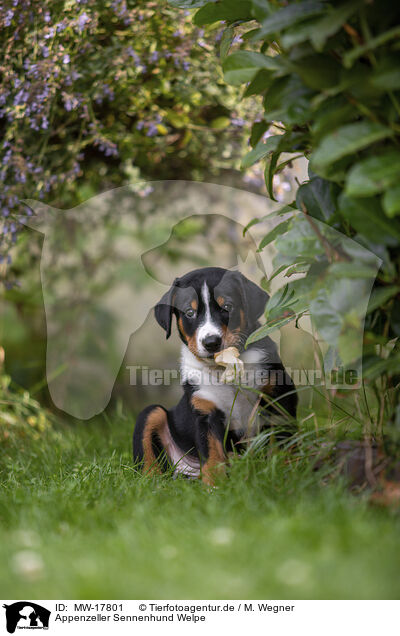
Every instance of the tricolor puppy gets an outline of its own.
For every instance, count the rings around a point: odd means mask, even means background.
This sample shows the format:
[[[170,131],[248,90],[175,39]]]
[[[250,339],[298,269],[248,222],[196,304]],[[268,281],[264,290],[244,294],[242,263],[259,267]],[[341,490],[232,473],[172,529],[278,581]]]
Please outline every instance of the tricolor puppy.
[[[216,474],[224,470],[227,450],[271,424],[271,420],[294,418],[296,414],[297,398],[295,387],[280,361],[275,344],[268,336],[244,348],[247,338],[261,324],[257,321],[263,314],[269,296],[240,273],[212,267],[208,267],[190,272],[174,281],[172,286],[155,307],[155,318],[169,338],[174,316],[182,343],[181,362],[181,376],[184,394],[178,404],[169,410],[160,405],[147,406],[138,416],[133,438],[134,461],[141,462],[145,471],[155,470],[159,471],[169,464],[175,466],[175,471],[191,477],[200,477],[211,485]],[[244,364],[244,378],[238,378],[228,384],[221,379],[223,369],[215,363],[214,355],[229,347],[236,347]]]

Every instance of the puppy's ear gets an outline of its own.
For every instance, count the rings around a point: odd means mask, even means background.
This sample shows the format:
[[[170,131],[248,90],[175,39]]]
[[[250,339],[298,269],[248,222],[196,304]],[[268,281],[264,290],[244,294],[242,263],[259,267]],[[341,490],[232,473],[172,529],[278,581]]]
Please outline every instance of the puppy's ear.
[[[247,321],[250,325],[255,323],[263,314],[267,303],[270,297],[265,291],[244,276],[239,272],[235,272],[239,277],[243,296],[243,300],[246,313]]]
[[[154,309],[155,315],[156,320],[160,325],[166,332],[166,338],[168,339],[171,334],[172,319],[172,315],[175,310],[173,304],[173,298],[176,291],[176,286],[178,279],[176,278],[173,283],[170,289],[165,293],[161,299],[157,304]]]

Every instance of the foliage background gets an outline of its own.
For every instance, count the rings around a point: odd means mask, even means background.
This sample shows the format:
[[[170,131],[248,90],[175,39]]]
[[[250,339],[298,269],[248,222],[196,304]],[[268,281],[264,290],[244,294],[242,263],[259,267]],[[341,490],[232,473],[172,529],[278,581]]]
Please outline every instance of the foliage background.
[[[78,2],[55,2],[47,5],[35,0],[15,0],[1,11],[2,81],[0,89],[1,171],[2,259],[6,258],[9,245],[14,243],[19,226],[12,212],[22,213],[21,198],[41,199],[63,207],[71,207],[101,191],[143,178],[180,179],[218,178],[221,173],[235,169],[245,141],[246,118],[252,106],[238,106],[237,90],[227,86],[218,71],[214,43],[220,36],[220,29],[205,30],[192,26],[187,10],[177,13],[165,3],[85,0]]]
[[[309,160],[309,181],[299,186],[292,208],[297,211],[263,240],[261,247],[279,236],[277,267],[287,270],[288,275],[302,271],[307,273],[300,296],[290,282],[279,306],[274,303],[274,327],[287,323],[289,310],[292,320],[308,309],[314,322],[335,343],[333,357],[345,364],[354,363],[353,343],[358,332],[364,330],[363,370],[375,396],[374,435],[382,440],[383,428],[392,452],[400,438],[400,409],[398,405],[400,313],[400,220],[400,189],[397,181],[400,167],[400,123],[399,6],[389,2],[373,3],[357,0],[338,2],[314,1],[286,2],[261,0],[202,2],[182,2],[171,0],[172,5],[200,7],[193,17],[196,25],[207,26],[224,21],[226,25],[221,51],[226,82],[244,87],[243,97],[258,95],[262,97],[262,119],[254,123],[250,139],[253,148],[243,160],[244,167],[266,159],[265,177],[268,193],[274,199],[273,178],[283,167],[282,153],[288,153],[290,160],[305,155]],[[356,255],[347,254],[332,242],[321,239],[312,218],[317,219],[353,238],[383,260],[371,299],[366,322],[349,306],[342,318],[337,311],[341,292],[336,281],[352,279],[360,284],[372,274]],[[238,27],[243,41],[238,52],[228,50]],[[265,135],[275,123],[279,129],[265,139]],[[310,246],[319,242],[321,254],[317,255]],[[255,336],[260,337],[271,329],[270,323]]]

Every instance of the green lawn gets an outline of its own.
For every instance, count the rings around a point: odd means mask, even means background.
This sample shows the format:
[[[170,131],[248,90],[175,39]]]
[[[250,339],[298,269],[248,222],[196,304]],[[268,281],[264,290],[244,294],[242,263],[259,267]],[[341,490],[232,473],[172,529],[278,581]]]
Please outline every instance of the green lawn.
[[[341,482],[323,479],[322,474],[313,472],[307,458],[288,464],[282,453],[277,453],[266,463],[261,456],[233,460],[230,477],[216,489],[209,491],[200,483],[165,477],[143,478],[131,468],[130,440],[133,421],[117,415],[112,422],[104,419],[88,424],[76,424],[45,433],[35,440],[30,437],[11,439],[1,448],[0,552],[1,584],[0,595],[4,598],[105,598],[203,598],[207,599],[246,598],[400,598],[400,516],[392,510],[373,508],[365,496],[350,495]]]

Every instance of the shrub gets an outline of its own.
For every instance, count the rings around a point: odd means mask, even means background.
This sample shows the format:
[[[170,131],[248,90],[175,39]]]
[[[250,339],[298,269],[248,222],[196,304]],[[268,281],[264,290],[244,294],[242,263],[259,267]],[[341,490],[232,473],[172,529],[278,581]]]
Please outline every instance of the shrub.
[[[12,217],[14,212],[21,213],[20,198],[43,199],[61,207],[71,207],[103,190],[143,178],[174,179],[198,179],[205,173],[215,175],[226,167],[232,168],[240,154],[244,139],[245,109],[236,108],[238,89],[226,86],[221,74],[217,75],[213,45],[220,32],[216,30],[204,34],[202,29],[193,27],[187,10],[179,13],[162,3],[115,0],[104,2],[89,0],[43,3],[38,0],[14,0],[0,10],[1,44],[4,55],[0,65],[2,84],[0,88],[0,123],[2,131],[0,179],[3,185],[0,194],[2,220],[1,258],[6,260],[9,247],[16,241],[18,224]]]
[[[297,317],[307,308],[316,324],[326,316],[326,303],[312,302],[333,274],[336,279],[360,281],[375,275],[353,255],[342,253],[330,244],[321,242],[312,219],[318,220],[352,238],[384,261],[377,276],[364,326],[359,315],[357,325],[350,307],[341,318],[336,356],[349,360],[353,331],[364,327],[364,375],[373,383],[380,406],[379,424],[391,420],[392,440],[400,437],[400,408],[397,404],[400,366],[399,338],[400,334],[400,187],[398,181],[400,170],[400,59],[399,54],[400,6],[392,2],[303,0],[297,1],[269,0],[220,0],[215,2],[171,0],[171,5],[198,8],[194,16],[195,24],[202,27],[225,21],[221,60],[226,81],[234,85],[244,85],[243,97],[261,95],[263,102],[262,120],[254,123],[250,139],[253,148],[243,161],[245,167],[259,161],[266,161],[266,183],[270,196],[274,198],[274,178],[288,159],[304,156],[309,159],[309,180],[299,187],[292,209],[298,211],[278,227],[273,235],[264,239],[262,246],[279,235],[277,264],[288,276],[300,272],[306,273],[302,298],[291,294],[291,283],[272,304],[275,327]],[[229,45],[239,28],[244,42],[238,51],[229,54]],[[321,243],[318,256],[309,250],[310,240]],[[308,234],[291,232],[297,223],[307,228]],[[265,137],[273,123],[277,124],[279,133]],[[270,328],[269,324],[252,338],[260,337]],[[331,316],[337,315],[337,307],[334,303]],[[288,250],[287,235],[292,241]]]

